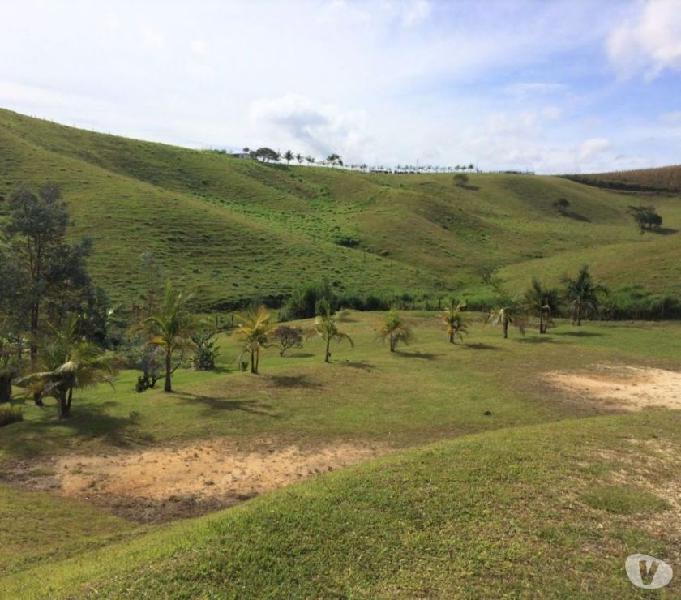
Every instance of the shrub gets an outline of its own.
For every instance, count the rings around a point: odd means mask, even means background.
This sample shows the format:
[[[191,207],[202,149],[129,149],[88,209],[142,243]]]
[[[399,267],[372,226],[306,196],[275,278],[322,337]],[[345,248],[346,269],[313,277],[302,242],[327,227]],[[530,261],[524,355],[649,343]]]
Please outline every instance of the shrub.
[[[23,415],[22,411],[20,407],[9,404],[0,405],[0,427],[8,425],[12,423],[17,422],[23,421]]]

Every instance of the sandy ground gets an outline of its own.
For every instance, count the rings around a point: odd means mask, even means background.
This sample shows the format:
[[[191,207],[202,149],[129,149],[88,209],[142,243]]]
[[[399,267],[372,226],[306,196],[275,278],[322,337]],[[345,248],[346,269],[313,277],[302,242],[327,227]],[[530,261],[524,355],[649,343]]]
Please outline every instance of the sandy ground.
[[[547,382],[573,394],[599,401],[608,407],[630,410],[639,410],[651,407],[662,407],[681,410],[681,372],[671,371],[661,369],[623,366],[598,365],[595,369],[585,373],[551,372],[546,374]]]
[[[135,452],[119,452],[107,455],[73,455],[56,457],[38,469],[16,465],[13,479],[31,488],[48,490],[61,495],[77,497],[108,507],[118,514],[142,522],[167,520],[200,514],[236,503],[273,489],[325,472],[348,466],[387,452],[388,448],[378,444],[362,444],[341,443],[305,448],[292,445],[280,446],[271,441],[261,441],[253,451],[241,451],[232,440],[215,439],[197,444],[173,448],[156,448]]]

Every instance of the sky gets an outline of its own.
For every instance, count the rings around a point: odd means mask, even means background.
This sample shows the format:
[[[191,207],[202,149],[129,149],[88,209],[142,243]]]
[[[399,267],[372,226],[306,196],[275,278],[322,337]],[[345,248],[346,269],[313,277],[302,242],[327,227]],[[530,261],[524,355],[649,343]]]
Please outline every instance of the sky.
[[[0,0],[0,107],[93,130],[199,148],[269,147],[323,157],[335,151],[350,163],[444,165],[476,163],[482,170],[521,169],[544,173],[593,172],[681,163],[681,0],[513,0],[443,1],[433,0],[198,0],[190,1],[162,0]]]

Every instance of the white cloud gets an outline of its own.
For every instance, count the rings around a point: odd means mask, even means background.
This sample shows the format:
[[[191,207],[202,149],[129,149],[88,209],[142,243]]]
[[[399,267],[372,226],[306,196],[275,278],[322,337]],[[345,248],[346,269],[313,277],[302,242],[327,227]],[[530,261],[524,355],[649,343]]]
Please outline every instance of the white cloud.
[[[580,161],[585,162],[590,161],[606,152],[610,151],[611,147],[611,143],[608,139],[602,138],[591,138],[586,140],[579,146],[578,157]]]
[[[191,50],[194,55],[201,56],[205,56],[208,51],[208,47],[206,42],[202,40],[193,40],[190,45]]]
[[[325,156],[333,151],[345,156],[349,154],[357,156],[362,150],[367,141],[366,130],[366,115],[361,111],[344,111],[333,105],[316,103],[306,97],[294,94],[288,94],[278,98],[258,100],[252,103],[250,113],[251,119],[266,139],[274,140],[283,147],[287,148],[291,147],[306,152],[311,152]]]
[[[641,72],[650,80],[666,69],[675,70],[681,69],[681,2],[677,0],[651,0],[642,4],[635,15],[627,19],[610,34],[607,41],[607,50],[610,59],[620,74],[628,76]]]

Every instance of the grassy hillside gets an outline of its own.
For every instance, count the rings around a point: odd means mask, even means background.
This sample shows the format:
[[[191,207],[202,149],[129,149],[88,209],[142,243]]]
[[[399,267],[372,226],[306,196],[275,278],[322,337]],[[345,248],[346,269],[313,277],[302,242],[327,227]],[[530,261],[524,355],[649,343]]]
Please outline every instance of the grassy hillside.
[[[492,432],[431,445],[277,492],[223,513],[169,527],[127,544],[117,544],[81,557],[46,566],[39,566],[1,582],[10,598],[241,598],[245,597],[298,598],[322,597],[385,598],[440,597],[444,598],[515,597],[622,599],[650,597],[632,587],[622,572],[626,555],[647,552],[675,563],[680,557],[673,523],[678,513],[663,492],[674,480],[679,461],[671,456],[671,448],[678,452],[681,442],[678,414],[655,413],[592,419]],[[675,579],[662,597],[678,597],[679,585]]]
[[[291,289],[326,275],[342,291],[364,295],[371,293],[491,294],[487,275],[499,267],[513,290],[521,272],[523,281],[543,268],[542,260],[557,260],[568,269],[577,269],[585,251],[595,267],[600,265],[601,251],[609,266],[601,270],[608,284],[629,281],[632,274],[626,258],[641,253],[648,257],[634,273],[636,281],[656,291],[674,290],[675,282],[655,276],[649,267],[661,252],[676,252],[679,236],[640,236],[626,210],[633,198],[559,178],[504,175],[473,175],[468,187],[455,186],[451,175],[374,175],[321,168],[262,164],[213,153],[127,139],[74,129],[0,110],[0,196],[7,197],[19,184],[37,185],[48,180],[58,182],[71,206],[75,223],[73,235],[87,234],[94,238],[96,253],[91,265],[98,282],[117,300],[130,301],[146,278],[139,261],[140,253],[152,251],[170,274],[195,291],[203,309],[239,299],[288,293]],[[657,201],[666,226],[673,229],[681,223],[681,208],[673,198]],[[668,268],[674,278],[679,268],[670,262]],[[618,247],[629,249],[619,261]],[[353,247],[338,245],[348,239]]]

